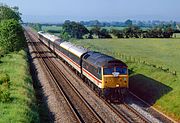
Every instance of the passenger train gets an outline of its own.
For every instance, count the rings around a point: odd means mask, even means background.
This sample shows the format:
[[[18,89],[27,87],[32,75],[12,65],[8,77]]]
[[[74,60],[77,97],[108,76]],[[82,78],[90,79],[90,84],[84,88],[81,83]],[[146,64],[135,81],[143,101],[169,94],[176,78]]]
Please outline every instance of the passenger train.
[[[129,83],[128,80],[128,67],[125,63],[120,60],[116,59],[112,57],[99,52],[91,51],[90,51],[86,49],[75,45],[69,42],[63,41],[59,38],[56,36],[41,31],[37,33],[40,41],[41,41],[49,48],[54,52],[74,69],[76,70],[76,71],[84,81],[88,83],[94,90],[98,92],[98,94],[108,99],[116,97],[118,97],[124,93],[128,88]]]

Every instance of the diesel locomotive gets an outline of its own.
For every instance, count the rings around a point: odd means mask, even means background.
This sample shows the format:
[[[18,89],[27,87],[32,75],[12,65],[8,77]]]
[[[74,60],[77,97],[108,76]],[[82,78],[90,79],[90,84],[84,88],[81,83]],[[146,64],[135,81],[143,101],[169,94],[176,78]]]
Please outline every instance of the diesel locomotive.
[[[42,32],[38,32],[39,40],[41,41],[49,48],[54,52],[62,59],[72,67],[89,86],[94,90],[100,95],[109,99],[114,97],[118,97],[124,93],[125,93],[128,88],[129,83],[128,80],[128,67],[125,63],[120,60],[116,59],[115,58],[99,52],[91,51],[90,51],[86,49],[75,45],[69,42],[63,41],[59,38],[56,36],[40,31]]]

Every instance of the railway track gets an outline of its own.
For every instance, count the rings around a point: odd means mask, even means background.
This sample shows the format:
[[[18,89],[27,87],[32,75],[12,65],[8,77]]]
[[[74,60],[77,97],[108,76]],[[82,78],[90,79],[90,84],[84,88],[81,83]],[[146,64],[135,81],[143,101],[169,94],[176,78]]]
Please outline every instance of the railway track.
[[[117,104],[110,103],[105,100],[102,98],[100,98],[104,101],[102,102],[105,102],[108,107],[111,108],[111,109],[114,113],[118,115],[121,120],[126,123],[132,122],[133,123],[133,122],[146,123],[151,123],[151,121],[150,121],[145,117],[143,116],[133,108],[127,104],[126,103],[120,104],[117,105]],[[72,74],[73,71],[74,73],[74,71],[70,69],[71,73],[70,71],[69,74]],[[92,91],[92,88],[87,85],[87,87],[91,89]],[[59,65],[60,63],[63,67],[63,64],[59,62]],[[79,76],[77,77],[80,79],[82,79]],[[75,77],[72,78],[76,79]],[[96,95],[98,96],[97,92]],[[64,69],[66,69],[65,66]]]
[[[133,108],[127,104],[126,103],[118,104],[119,105],[111,103],[110,102],[110,107],[111,105],[114,109],[112,110],[116,110],[118,113],[123,114],[124,114],[124,118],[125,116],[128,121],[128,122],[135,123],[133,122],[140,123],[150,123],[152,122],[138,112]]]
[[[58,86],[57,82],[54,77],[50,70],[48,68],[44,60],[43,61],[43,57],[46,58],[40,54],[41,52],[42,51],[38,51],[36,47],[37,44],[41,42],[35,42],[31,40],[33,40],[30,35],[27,36],[31,39],[28,39],[32,41],[28,42],[32,47],[34,52],[36,52],[36,57],[40,58],[38,59],[41,65],[46,69],[43,70],[46,70],[46,75],[47,79],[54,83],[56,86],[57,87],[59,96],[60,96],[64,97],[64,101],[65,100],[67,104],[69,109],[66,109],[71,111],[72,112],[68,115],[72,115],[70,116],[73,117],[74,122],[79,122],[77,123],[81,122],[80,118],[79,117],[73,108],[72,104],[71,104],[60,87]],[[52,122],[52,119],[51,120]]]
[[[105,100],[102,98],[101,98],[106,104],[114,113],[118,115],[121,120],[126,123],[132,122],[133,123],[133,122],[146,123],[150,123],[150,122],[147,118],[143,116],[133,108],[127,104],[126,103],[115,105],[117,104],[110,103]],[[61,65],[64,69],[66,69],[63,64],[58,61],[59,65],[60,63]],[[70,71],[69,74],[72,74],[74,71],[70,69],[71,73]],[[80,79],[82,79],[79,76],[77,77]],[[92,90],[93,89],[88,86],[87,87],[88,87]],[[75,77],[72,78],[76,79]],[[99,95],[97,94],[96,94],[97,96]]]
[[[58,68],[57,68],[55,63],[51,60],[51,56],[47,56],[44,52],[43,54],[43,48],[41,42],[34,42],[34,40],[38,41],[37,40],[34,36],[34,34],[29,34],[29,36],[31,39],[34,50],[38,53],[37,57],[41,58],[41,64],[43,64],[51,77],[51,79],[56,85],[60,93],[62,94],[73,114],[73,116],[75,120],[74,122],[95,122],[104,122],[92,108],[81,95],[71,83],[67,78],[69,76],[64,75],[62,71]]]
[[[130,122],[139,122],[150,123],[151,121],[149,120],[133,108],[127,104],[126,103],[118,104],[119,105],[111,103],[110,103],[102,99],[111,110],[119,116],[119,118],[123,120],[123,122],[129,123]],[[68,95],[72,95],[70,98],[73,103],[72,105],[76,105],[77,107],[74,107],[74,109],[77,113],[89,115],[86,110],[87,109],[80,111],[76,110],[79,109],[79,106],[77,106],[78,104],[76,104],[77,100],[73,98],[76,97],[72,94],[74,93],[74,91],[70,92],[65,92],[65,91],[70,89],[69,87],[72,86],[71,88],[72,88],[77,91],[70,81],[69,83],[67,82],[68,80],[69,81],[66,76],[61,72],[61,70],[56,67],[57,65],[52,61],[47,59],[50,59],[48,58],[45,59],[48,64],[48,65],[52,65],[48,68],[54,73],[50,73],[56,78],[55,80],[59,82],[60,81],[58,76],[60,72],[61,77],[66,80],[67,81],[66,82],[58,83],[58,84],[61,88],[62,86],[64,89],[64,93],[68,93]],[[35,37],[34,38],[36,37],[35,41],[36,39],[37,41],[37,35],[35,34],[31,34]],[[62,69],[66,69],[62,64]],[[73,70],[71,70],[71,73],[68,74],[72,75]],[[81,119],[81,121],[84,117],[80,115]],[[99,122],[103,122],[103,120],[99,118],[100,119]],[[82,97],[79,92],[79,94],[76,94]],[[95,112],[92,114],[98,115]],[[90,109],[92,110],[90,106],[89,104]],[[70,85],[66,85],[67,83]],[[86,102],[84,98],[83,100]],[[58,62],[61,64],[63,63]],[[92,90],[89,86],[88,87]],[[68,88],[65,88],[63,87],[67,87]],[[77,79],[74,77],[73,77],[73,78]],[[40,45],[39,47],[41,47]],[[78,78],[80,78],[79,76]],[[82,103],[78,103],[80,104]]]

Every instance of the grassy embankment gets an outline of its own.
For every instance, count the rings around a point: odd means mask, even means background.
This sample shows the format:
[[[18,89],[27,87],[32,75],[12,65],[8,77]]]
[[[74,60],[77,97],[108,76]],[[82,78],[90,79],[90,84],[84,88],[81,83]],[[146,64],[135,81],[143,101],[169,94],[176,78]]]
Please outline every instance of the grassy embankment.
[[[11,123],[9,122],[17,123],[21,122],[25,123],[34,122],[39,122],[38,113],[37,109],[35,96],[31,78],[29,71],[27,60],[27,56],[25,51],[21,50],[21,51],[8,54],[0,58],[0,86],[0,123]]]
[[[179,85],[180,79],[180,63],[179,65],[180,57],[180,39],[90,39],[86,39],[84,40],[78,40],[73,42],[77,44],[81,45],[87,48],[105,53],[113,56],[124,61],[128,64],[130,70],[132,71],[130,75],[130,90],[139,96],[144,99],[156,108],[174,118],[180,121],[180,83]]]

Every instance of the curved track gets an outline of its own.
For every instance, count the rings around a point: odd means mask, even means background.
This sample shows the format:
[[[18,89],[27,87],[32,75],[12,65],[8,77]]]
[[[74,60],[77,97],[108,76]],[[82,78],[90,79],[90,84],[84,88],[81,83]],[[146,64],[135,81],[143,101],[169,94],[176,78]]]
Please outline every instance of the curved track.
[[[57,68],[55,63],[52,61],[51,56],[49,56],[43,52],[43,48],[41,42],[37,41],[37,39],[32,33],[28,32],[30,40],[31,40],[34,51],[36,51],[38,53],[37,57],[40,58],[40,62],[46,69],[51,77],[51,79],[56,85],[59,91],[63,96],[65,99],[71,110],[73,115],[72,116],[75,120],[74,122],[96,122],[103,122],[103,121],[93,110],[90,106],[86,101],[79,93],[67,78],[69,77],[65,75],[64,75],[59,68]]]
[[[64,75],[62,71],[58,68],[56,63],[52,61],[50,57],[45,55],[46,54],[41,53],[38,57],[42,57],[43,61],[51,75],[54,79],[53,80],[61,91],[67,99],[66,99],[69,104],[70,105],[71,105],[72,112],[74,112],[76,116],[74,116],[80,119],[77,119],[77,122],[104,122],[93,109],[81,95],[67,78],[69,77],[65,75]],[[123,122],[130,123],[128,122],[150,123],[151,121],[149,120],[133,108],[129,105],[123,102],[119,104],[111,103],[110,103],[106,101],[102,98],[102,99],[111,110],[119,116],[119,118],[123,120]],[[38,49],[43,49],[42,43],[40,41],[38,45],[37,53],[38,52],[43,52]],[[29,36],[33,39],[31,40],[38,40],[37,38],[37,34],[34,33]],[[69,75],[72,75],[72,73],[76,74],[75,73],[73,70],[70,70]],[[61,68],[64,69],[65,69],[62,64]],[[91,90],[92,90],[92,88],[88,86]],[[58,62],[61,64],[63,63]],[[76,79],[75,76],[74,79]]]

